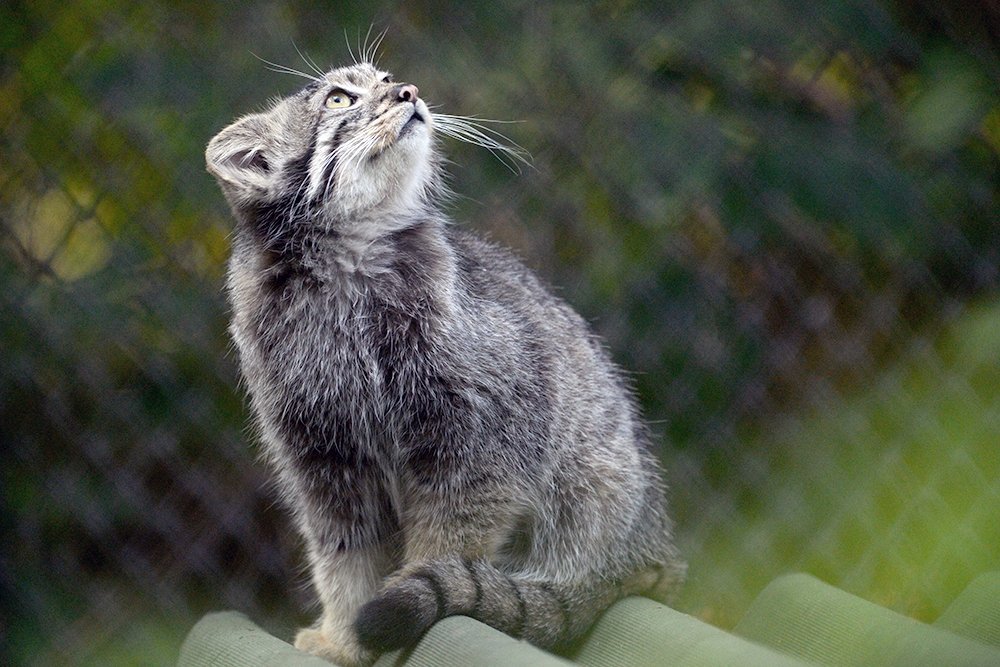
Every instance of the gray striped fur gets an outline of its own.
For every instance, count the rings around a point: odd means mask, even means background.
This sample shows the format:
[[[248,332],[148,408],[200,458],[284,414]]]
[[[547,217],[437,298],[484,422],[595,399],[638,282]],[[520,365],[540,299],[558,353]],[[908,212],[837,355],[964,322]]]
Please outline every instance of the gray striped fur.
[[[679,585],[684,569],[672,541],[658,465],[627,385],[583,320],[508,252],[449,225],[437,206],[442,190],[432,116],[412,88],[391,82],[386,73],[364,63],[327,72],[298,93],[231,124],[210,142],[205,156],[237,219],[227,283],[233,335],[264,451],[302,536],[323,612],[315,625],[298,633],[296,646],[344,665],[366,665],[381,651],[412,644],[436,619],[463,613],[548,649],[571,647],[604,608],[623,595],[641,593],[663,599]],[[348,108],[328,108],[324,102],[333,89],[342,89],[355,100]]]

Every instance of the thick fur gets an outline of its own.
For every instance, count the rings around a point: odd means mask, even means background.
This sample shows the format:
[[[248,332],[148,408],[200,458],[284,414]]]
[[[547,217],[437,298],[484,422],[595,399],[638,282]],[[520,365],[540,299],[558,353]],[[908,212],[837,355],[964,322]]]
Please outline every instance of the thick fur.
[[[463,613],[548,649],[572,645],[606,606],[625,594],[642,593],[663,599],[678,585],[684,570],[672,541],[658,466],[622,376],[578,314],[551,293],[509,253],[448,225],[435,203],[441,187],[431,114],[412,86],[401,86],[367,63],[331,71],[264,112],[242,118],[215,137],[207,148],[208,169],[216,176],[237,220],[228,278],[233,334],[262,441],[305,543],[323,614],[315,626],[298,634],[296,646],[345,664],[368,664],[378,652],[412,644],[435,620]],[[354,96],[351,107],[331,109],[323,103],[335,88]]]

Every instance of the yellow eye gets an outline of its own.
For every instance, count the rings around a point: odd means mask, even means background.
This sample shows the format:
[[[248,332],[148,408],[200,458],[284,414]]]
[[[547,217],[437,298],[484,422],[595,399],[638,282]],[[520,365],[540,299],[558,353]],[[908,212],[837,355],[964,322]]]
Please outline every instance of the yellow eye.
[[[325,106],[331,109],[346,108],[354,103],[354,98],[342,90],[335,90],[328,95],[325,102]]]

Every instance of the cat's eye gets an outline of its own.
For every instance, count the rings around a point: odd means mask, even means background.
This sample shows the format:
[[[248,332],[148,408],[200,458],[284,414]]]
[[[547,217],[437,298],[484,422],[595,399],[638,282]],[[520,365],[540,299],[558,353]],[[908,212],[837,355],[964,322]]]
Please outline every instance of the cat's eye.
[[[385,83],[391,83],[393,79],[391,75],[387,75],[382,78],[382,82]]]
[[[334,109],[345,108],[352,105],[355,101],[355,98],[344,91],[339,89],[330,93],[326,98],[325,105],[327,108]]]

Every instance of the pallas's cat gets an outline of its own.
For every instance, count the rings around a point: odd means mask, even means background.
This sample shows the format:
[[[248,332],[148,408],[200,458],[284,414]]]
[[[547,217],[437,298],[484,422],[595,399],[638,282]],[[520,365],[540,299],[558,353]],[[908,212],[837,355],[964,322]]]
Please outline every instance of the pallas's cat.
[[[313,627],[299,631],[295,646],[346,665],[368,664],[378,652],[413,644],[429,626],[446,615],[465,614],[547,649],[565,648],[581,637],[600,612],[624,594],[642,593],[662,599],[676,588],[684,570],[672,540],[658,463],[625,381],[582,319],[508,252],[451,225],[441,210],[441,160],[435,132],[469,138],[477,129],[468,120],[431,113],[413,84],[398,83],[371,63],[359,63],[316,76],[304,89],[228,126],[208,144],[207,163],[237,218],[227,283],[232,310],[231,329],[264,450],[306,546],[312,579],[324,610]]]

